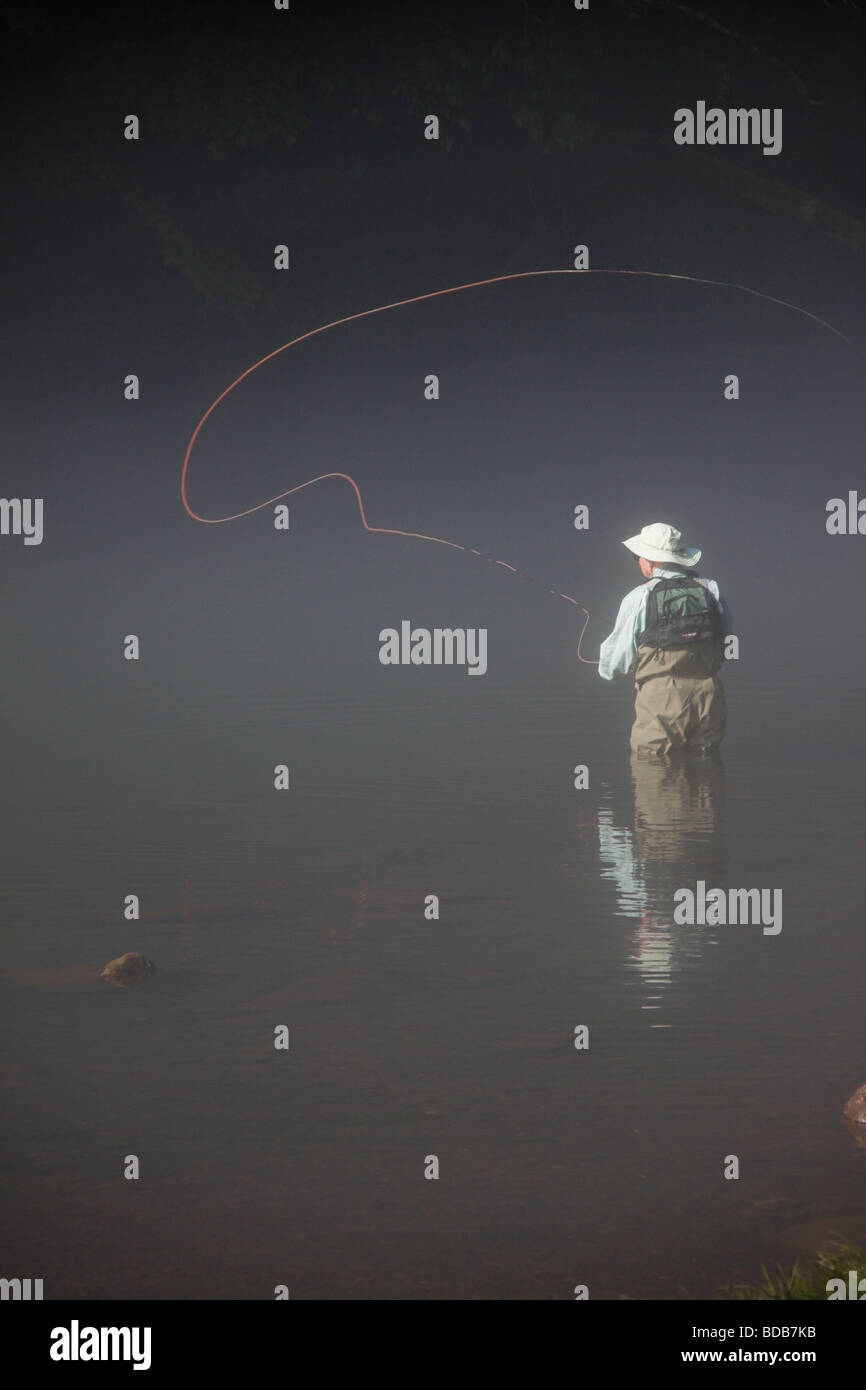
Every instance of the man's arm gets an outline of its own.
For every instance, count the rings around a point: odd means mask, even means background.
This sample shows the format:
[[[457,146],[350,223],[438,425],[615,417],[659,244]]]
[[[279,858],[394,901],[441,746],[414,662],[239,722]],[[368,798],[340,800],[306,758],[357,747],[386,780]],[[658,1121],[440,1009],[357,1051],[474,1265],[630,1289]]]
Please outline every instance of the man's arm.
[[[730,608],[726,600],[720,594],[719,599],[719,604],[722,616],[723,624],[723,638],[729,636],[733,631],[733,623]]]
[[[601,645],[598,672],[602,679],[611,680],[618,674],[627,675],[635,664],[637,653],[637,637],[642,629],[642,622],[648,589],[646,585],[641,585],[625,596],[621,604],[613,631]]]
[[[729,605],[721,593],[718,583],[713,580],[701,580],[710,590],[718,603],[722,622],[722,637],[725,638],[732,633],[733,629],[732,619]]]

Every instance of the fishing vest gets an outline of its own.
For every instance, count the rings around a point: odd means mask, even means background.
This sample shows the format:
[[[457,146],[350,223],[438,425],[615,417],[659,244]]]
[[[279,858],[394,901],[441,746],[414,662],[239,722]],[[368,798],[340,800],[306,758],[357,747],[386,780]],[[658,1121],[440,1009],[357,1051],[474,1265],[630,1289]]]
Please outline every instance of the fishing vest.
[[[719,605],[706,582],[695,575],[664,576],[654,583],[648,595],[646,610],[646,625],[638,640],[638,645],[662,649],[685,646],[698,642],[722,637],[723,621]]]
[[[636,683],[640,684],[651,676],[681,676],[704,679],[713,675],[722,664],[724,622],[719,604],[706,581],[693,574],[660,577],[652,586],[647,599],[645,628],[637,639]]]

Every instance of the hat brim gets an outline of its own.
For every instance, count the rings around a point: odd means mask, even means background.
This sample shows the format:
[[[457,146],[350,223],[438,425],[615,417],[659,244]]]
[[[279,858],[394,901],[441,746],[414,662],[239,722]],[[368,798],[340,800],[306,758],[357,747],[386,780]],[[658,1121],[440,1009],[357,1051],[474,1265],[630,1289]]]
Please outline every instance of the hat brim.
[[[676,565],[691,568],[697,565],[701,557],[702,550],[691,547],[685,547],[681,552],[664,551],[648,545],[639,535],[630,538],[622,542],[632,553],[655,563]]]

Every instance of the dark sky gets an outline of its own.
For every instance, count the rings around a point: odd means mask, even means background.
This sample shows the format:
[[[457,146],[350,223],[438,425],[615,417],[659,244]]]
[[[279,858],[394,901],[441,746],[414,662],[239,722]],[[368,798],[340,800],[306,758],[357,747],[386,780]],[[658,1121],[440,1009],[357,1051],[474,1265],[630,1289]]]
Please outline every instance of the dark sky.
[[[374,638],[342,652],[331,624],[369,634],[398,619],[500,626],[515,672],[532,663],[571,679],[575,610],[453,551],[361,532],[348,487],[332,482],[292,499],[292,538],[275,538],[267,512],[221,527],[196,526],[182,511],[178,480],[187,439],[204,409],[239,372],[284,341],[339,316],[481,277],[570,265],[573,246],[587,243],[592,268],[647,269],[737,283],[800,306],[839,328],[853,347],[802,315],[738,291],[673,281],[601,276],[521,280],[417,305],[338,329],[277,358],[234,394],[203,431],[190,471],[190,500],[206,516],[238,511],[319,473],[339,469],[358,479],[372,523],[440,535],[502,557],[585,601],[593,612],[593,654],[635,572],[619,541],[652,520],[677,523],[728,594],[751,673],[772,680],[775,669],[862,670],[862,537],[827,537],[826,500],[866,486],[862,463],[864,352],[863,59],[866,7],[860,3],[769,5],[621,0],[577,12],[566,3],[330,6],[315,2],[285,11],[236,3],[151,7],[3,5],[6,192],[2,207],[7,342],[4,495],[45,498],[45,540],[38,548],[0,537],[17,687],[22,696],[77,669],[84,683],[116,649],[118,631],[145,632],[175,662],[194,645],[231,664],[276,642],[315,656],[325,682],[376,658]],[[683,148],[673,143],[674,110],[697,104],[783,109],[783,151],[767,157],[756,147]],[[590,531],[577,536],[569,519],[577,502],[590,505]],[[426,373],[441,375],[441,401],[422,400]],[[142,400],[123,401],[126,373],[141,375]],[[740,375],[741,400],[722,400],[725,373]],[[291,270],[272,269],[273,246],[290,245]],[[440,115],[440,141],[423,139],[425,114]],[[141,139],[123,140],[123,117],[140,116]]]

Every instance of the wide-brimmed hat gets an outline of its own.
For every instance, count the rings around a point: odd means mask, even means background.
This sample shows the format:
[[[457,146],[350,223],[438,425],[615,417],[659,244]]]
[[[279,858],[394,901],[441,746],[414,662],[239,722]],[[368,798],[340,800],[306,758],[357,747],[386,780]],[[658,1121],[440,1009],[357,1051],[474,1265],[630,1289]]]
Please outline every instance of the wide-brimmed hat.
[[[701,557],[702,550],[682,545],[682,534],[676,527],[663,523],[654,523],[642,528],[641,533],[622,542],[633,554],[654,562],[663,564],[667,563],[687,567],[696,566]]]

